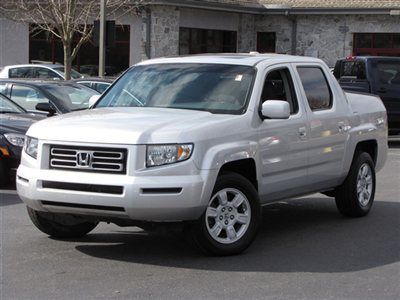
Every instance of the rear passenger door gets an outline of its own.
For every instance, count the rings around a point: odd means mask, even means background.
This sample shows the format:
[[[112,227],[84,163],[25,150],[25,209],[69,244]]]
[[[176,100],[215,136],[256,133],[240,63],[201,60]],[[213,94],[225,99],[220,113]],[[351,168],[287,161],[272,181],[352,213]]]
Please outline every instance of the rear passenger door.
[[[346,101],[343,96],[332,83],[335,79],[329,73],[328,69],[319,64],[296,64],[299,83],[302,88],[302,96],[306,105],[306,109],[308,113],[309,136],[308,181],[310,191],[319,190],[337,185],[341,178],[345,147],[349,128],[349,122],[347,105],[342,101]]]
[[[303,193],[305,185],[307,181],[308,153],[308,147],[307,116],[303,104],[298,97],[299,91],[296,87],[293,81],[293,68],[288,64],[271,66],[266,70],[263,79],[264,84],[260,98],[260,106],[264,101],[275,100],[283,100],[288,102],[290,106],[291,112],[289,119],[264,119],[259,127],[259,144],[261,172],[261,181],[258,188],[263,202],[267,202]]]

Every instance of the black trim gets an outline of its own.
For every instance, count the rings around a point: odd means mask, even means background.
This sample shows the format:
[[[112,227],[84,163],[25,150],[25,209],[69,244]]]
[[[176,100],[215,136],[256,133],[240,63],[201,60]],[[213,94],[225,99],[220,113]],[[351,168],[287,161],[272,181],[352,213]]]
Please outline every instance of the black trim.
[[[124,212],[125,210],[123,207],[107,206],[96,205],[82,204],[69,203],[61,202],[45,201],[41,201],[42,204],[45,205],[63,207],[79,208],[90,209],[100,210],[115,211],[120,211]]]
[[[42,187],[45,188],[56,189],[67,190],[98,193],[118,194],[122,194],[123,192],[123,187],[121,186],[106,185],[88,184],[74,183],[62,182],[46,181],[42,181]]]
[[[182,190],[182,188],[142,188],[141,190],[142,194],[179,194]]]

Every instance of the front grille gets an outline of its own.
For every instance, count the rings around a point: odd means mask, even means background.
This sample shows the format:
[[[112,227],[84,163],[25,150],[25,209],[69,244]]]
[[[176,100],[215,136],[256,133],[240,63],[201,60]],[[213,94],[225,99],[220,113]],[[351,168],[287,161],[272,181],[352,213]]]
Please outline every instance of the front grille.
[[[50,151],[49,168],[54,169],[75,170],[93,172],[111,173],[126,174],[127,149],[123,149],[99,147],[64,146],[62,145],[50,145]]]

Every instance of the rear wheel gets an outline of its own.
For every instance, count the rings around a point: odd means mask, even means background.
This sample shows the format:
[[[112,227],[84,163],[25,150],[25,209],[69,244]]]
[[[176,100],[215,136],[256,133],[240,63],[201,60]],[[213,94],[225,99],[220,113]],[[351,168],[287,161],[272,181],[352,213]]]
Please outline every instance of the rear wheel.
[[[87,221],[83,219],[72,215],[58,214],[36,211],[29,207],[27,207],[29,217],[35,226],[42,232],[47,234],[52,237],[59,238],[74,238],[81,237],[85,235],[91,231],[97,226],[98,222],[93,222]]]
[[[257,191],[251,183],[244,177],[235,173],[227,173],[218,177],[217,181],[207,208],[203,215],[191,226],[191,231],[193,239],[199,248],[208,255],[230,255],[237,254],[245,250],[251,243],[255,237],[260,222],[261,212],[258,195]]]
[[[360,217],[368,214],[372,206],[374,200],[376,181],[374,164],[369,154],[364,152],[359,152],[355,157],[352,163],[348,176],[342,185],[336,189],[336,196],[335,198],[337,207],[340,213],[346,216],[353,217]]]

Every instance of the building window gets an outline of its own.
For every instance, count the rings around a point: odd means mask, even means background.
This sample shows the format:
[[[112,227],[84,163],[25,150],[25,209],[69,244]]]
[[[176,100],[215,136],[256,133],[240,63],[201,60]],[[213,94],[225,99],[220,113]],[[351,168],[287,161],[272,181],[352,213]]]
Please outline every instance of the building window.
[[[400,33],[354,33],[354,42],[353,55],[363,55],[370,56],[368,55],[379,56],[400,56]]]
[[[274,32],[257,32],[257,51],[260,53],[275,53],[276,51],[276,33]]]
[[[236,31],[216,30],[201,29],[189,28],[184,28],[180,28],[179,47],[179,54],[215,53],[233,53],[237,51],[237,35]]]
[[[63,47],[61,41],[48,32],[35,30],[31,24],[29,40],[29,59],[31,63],[37,63],[46,62],[63,64]],[[117,25],[116,28],[115,46],[106,49],[106,64],[105,71],[107,76],[114,76],[126,70],[129,66],[129,54],[130,32],[130,25]],[[73,63],[73,68],[82,73],[87,75],[94,76],[98,76],[98,69],[99,57],[98,59],[99,48],[95,47],[93,43],[90,41],[81,46],[77,56]],[[74,47],[77,41],[77,37],[71,46]]]

